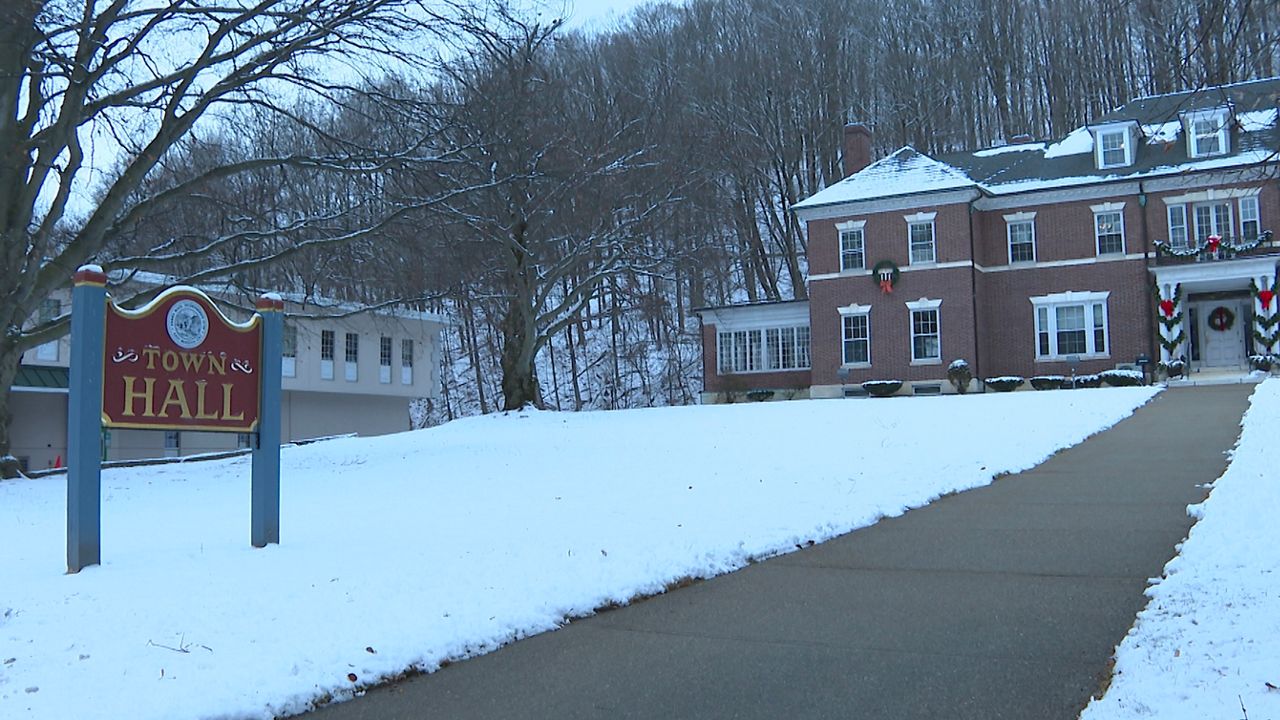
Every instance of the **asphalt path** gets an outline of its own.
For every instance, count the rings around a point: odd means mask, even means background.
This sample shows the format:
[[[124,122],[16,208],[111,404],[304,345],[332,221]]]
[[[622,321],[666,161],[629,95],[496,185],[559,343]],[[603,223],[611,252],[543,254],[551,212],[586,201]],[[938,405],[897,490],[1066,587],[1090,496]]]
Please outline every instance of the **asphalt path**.
[[[1225,466],[1253,385],[1224,385],[1167,390],[1126,420],[1033,468],[819,545],[571,624],[429,674],[372,690],[361,698],[315,710],[314,720],[657,718],[826,718],[1073,719],[1108,677],[1111,655],[1146,602],[1143,591],[1171,557],[1191,526],[1185,506],[1200,501]],[[1017,437],[981,439],[984,443],[1017,442]]]

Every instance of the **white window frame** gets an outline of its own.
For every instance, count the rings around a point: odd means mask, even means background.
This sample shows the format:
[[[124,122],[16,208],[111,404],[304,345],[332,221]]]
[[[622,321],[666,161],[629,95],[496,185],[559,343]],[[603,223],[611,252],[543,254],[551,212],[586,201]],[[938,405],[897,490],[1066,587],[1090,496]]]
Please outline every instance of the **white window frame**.
[[[717,375],[734,375],[771,372],[787,372],[810,369],[811,360],[810,341],[810,328],[806,325],[785,324],[781,325],[738,327],[717,331]],[[776,337],[776,344],[770,341]]]
[[[401,385],[412,385],[414,380],[414,340],[411,338],[403,338],[401,344]]]
[[[841,351],[841,367],[850,368],[865,368],[871,366],[871,339],[869,314],[871,309],[871,305],[863,305],[851,304],[850,306],[837,308],[841,318],[840,323]],[[866,361],[849,361],[848,356],[848,343],[862,341],[866,349]],[[862,318],[865,336],[861,338],[849,338],[850,322],[851,318]]]
[[[1226,238],[1232,235],[1234,230],[1234,210],[1230,201],[1226,199],[1217,199],[1204,202],[1191,203],[1185,206],[1188,210],[1186,212],[1190,242],[1196,247],[1204,246],[1209,236],[1216,235],[1221,238]],[[1201,209],[1208,209],[1210,222],[1207,234],[1202,235],[1197,211]],[[1227,216],[1224,220],[1212,210],[1216,207],[1225,207]]]
[[[322,380],[334,380],[334,356],[336,352],[336,332],[332,330],[322,330],[320,338],[320,376]],[[326,339],[329,340],[326,347]]]
[[[1098,256],[1124,254],[1126,243],[1124,215],[1123,211],[1125,202],[1116,202],[1090,206],[1094,216],[1095,242],[1095,251]],[[1107,236],[1119,234],[1120,246],[1119,250],[1115,250],[1104,252],[1101,246],[1101,239],[1103,235],[1101,224],[1102,217],[1114,214],[1118,219],[1118,232],[1105,233]]]
[[[942,360],[940,309],[942,299],[933,300],[926,298],[922,298],[916,301],[910,301],[905,303],[909,311],[909,329],[911,360],[911,365],[932,365],[941,364]],[[937,355],[919,357],[916,353],[916,338],[936,336]],[[920,334],[916,333],[916,314],[932,313],[935,329],[933,333]]]
[[[391,381],[391,368],[393,348],[393,342],[391,337],[387,336],[380,336],[379,355],[379,382],[383,384],[389,384]]]
[[[351,382],[358,382],[359,333],[347,332],[344,337],[344,376],[346,381]]]
[[[1239,213],[1240,239],[1246,241],[1254,239],[1261,234],[1260,209],[1257,195],[1239,198]],[[1246,223],[1254,223],[1254,231],[1251,235],[1246,229]]]
[[[1037,255],[1035,221],[1036,212],[1022,212],[1020,213],[1008,214],[1003,216],[1006,222],[1007,255],[1009,264],[1020,264],[1035,263]],[[1031,259],[1014,259],[1014,231],[1015,227],[1019,228],[1026,227],[1030,230],[1029,242],[1019,242],[1020,247],[1030,243],[1031,251]]]
[[[1226,108],[1217,108],[1209,111],[1189,113],[1185,116],[1185,130],[1188,144],[1187,149],[1189,157],[1194,158],[1212,157],[1228,154],[1230,150],[1229,145],[1229,114]],[[1218,147],[1212,151],[1201,149],[1202,141],[1213,137]],[[1211,128],[1211,132],[1201,132],[1205,126]]]
[[[1108,169],[1128,166],[1132,164],[1132,149],[1131,134],[1128,128],[1109,128],[1096,130],[1096,161],[1098,169]],[[1120,161],[1108,162],[1106,158],[1109,151],[1120,150],[1122,157]],[[1107,140],[1117,136],[1121,138],[1120,147],[1107,148]]]
[[[904,216],[907,226],[908,253],[909,265],[931,265],[937,262],[936,218],[937,212],[922,212]],[[916,226],[927,226],[929,234],[928,249],[929,257],[917,259],[917,250],[913,235]]]
[[[1060,362],[1075,359],[1109,359],[1112,342],[1109,329],[1109,291],[1069,291],[1028,298],[1033,306],[1033,344],[1035,360]],[[1084,315],[1086,352],[1081,353],[1063,353],[1059,351],[1058,308],[1081,307]],[[1098,352],[1096,333],[1101,330],[1105,349]],[[1101,305],[1101,326],[1097,322],[1093,307]],[[1041,334],[1047,334],[1047,352],[1042,351]]]
[[[866,270],[866,253],[864,227],[866,220],[850,221],[836,224],[838,235],[840,268],[841,272],[862,270]],[[856,237],[857,251],[846,250],[846,238],[852,239]],[[846,262],[846,256],[858,255],[859,261],[856,265],[850,262]]]
[[[281,369],[283,377],[296,377],[297,367],[297,354],[298,334],[296,325],[287,321],[282,324],[282,358]]]

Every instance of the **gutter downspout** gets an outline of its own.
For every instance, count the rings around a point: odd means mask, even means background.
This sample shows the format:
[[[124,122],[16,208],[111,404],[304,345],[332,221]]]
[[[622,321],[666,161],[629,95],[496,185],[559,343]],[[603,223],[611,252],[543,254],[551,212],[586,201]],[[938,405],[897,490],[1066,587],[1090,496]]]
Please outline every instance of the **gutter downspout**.
[[[978,380],[984,394],[987,388],[982,380],[980,353],[981,336],[980,329],[980,316],[978,311],[977,290],[977,260],[975,250],[974,215],[975,209],[974,203],[983,196],[980,190],[978,195],[968,202],[968,222],[970,253],[971,286],[972,290],[971,295],[974,335],[974,375]]]
[[[1148,280],[1154,285],[1156,281],[1152,273],[1152,244],[1149,234],[1149,226],[1147,210],[1147,196],[1145,192],[1143,181],[1138,182],[1138,203],[1140,208],[1142,223],[1142,237],[1144,253],[1144,268]],[[1149,302],[1146,316],[1148,355],[1151,360],[1153,377],[1155,370],[1155,364],[1160,362],[1156,346],[1155,312],[1156,308],[1155,304]]]

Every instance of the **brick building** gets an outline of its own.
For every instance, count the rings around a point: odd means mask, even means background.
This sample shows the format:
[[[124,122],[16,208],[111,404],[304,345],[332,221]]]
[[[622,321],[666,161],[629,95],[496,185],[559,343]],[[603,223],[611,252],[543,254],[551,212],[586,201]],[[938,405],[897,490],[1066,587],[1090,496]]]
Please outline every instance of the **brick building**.
[[[1050,144],[1018,138],[1010,145],[932,158],[907,146],[871,164],[871,133],[860,125],[845,128],[844,179],[794,206],[808,230],[808,300],[701,309],[705,401],[735,400],[756,389],[784,397],[835,397],[858,393],[864,380],[903,380],[905,393],[950,392],[945,370],[954,359],[966,359],[976,377],[1086,374],[1133,364],[1141,354],[1162,362],[1185,358],[1187,372],[1248,367],[1249,356],[1273,351],[1257,335],[1274,337],[1276,263],[1280,247],[1268,231],[1280,216],[1280,129],[1277,122],[1280,78],[1135,100]]]

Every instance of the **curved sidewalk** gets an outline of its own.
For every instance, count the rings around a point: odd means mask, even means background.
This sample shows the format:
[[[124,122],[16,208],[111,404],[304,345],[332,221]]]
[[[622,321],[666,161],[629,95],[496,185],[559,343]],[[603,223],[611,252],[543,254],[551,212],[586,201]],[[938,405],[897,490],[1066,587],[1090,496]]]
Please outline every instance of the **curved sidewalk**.
[[[1027,471],[824,543],[515,643],[501,650],[311,713],[319,720],[454,718],[948,718],[1074,719],[1108,672],[1108,659],[1144,604],[1148,578],[1158,576],[1191,526],[1185,507],[1204,498],[1204,486],[1222,474],[1253,384],[1168,389],[1125,421]],[[1017,442],[1017,438],[975,438],[976,443]]]

